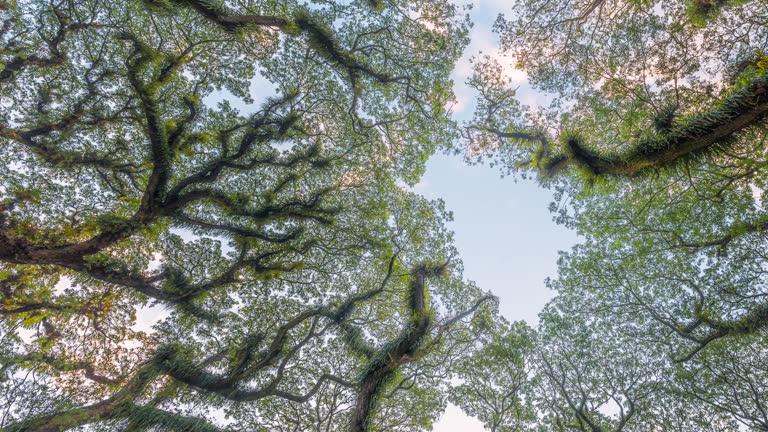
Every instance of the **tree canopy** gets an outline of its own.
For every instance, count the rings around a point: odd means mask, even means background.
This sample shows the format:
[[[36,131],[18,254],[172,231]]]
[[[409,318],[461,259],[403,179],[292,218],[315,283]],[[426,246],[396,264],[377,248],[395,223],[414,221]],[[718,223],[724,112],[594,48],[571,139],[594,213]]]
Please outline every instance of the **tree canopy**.
[[[306,6],[293,2],[134,1],[34,1],[0,2],[2,21],[0,224],[2,369],[0,426],[5,431],[114,430],[295,430],[323,424],[334,430],[418,429],[429,426],[444,405],[449,360],[471,343],[492,298],[461,278],[461,265],[444,224],[451,216],[440,204],[413,195],[403,186],[415,182],[438,144],[450,142],[456,131],[444,108],[453,98],[448,76],[465,43],[468,24],[460,9],[446,2],[320,2]],[[255,95],[251,85],[259,75],[264,83]]]
[[[516,0],[494,25],[502,46],[550,105],[521,105],[498,58],[481,57],[469,82],[478,92],[474,118],[458,125],[448,107],[454,102],[452,72],[470,38],[467,11],[453,1],[134,0],[122,3],[84,0],[0,0],[0,419],[2,431],[321,431],[428,431],[450,401],[495,432],[708,431],[768,430],[768,279],[766,115],[768,111],[768,9],[762,0],[681,2]],[[581,243],[560,256],[557,274],[545,284],[557,293],[534,327],[499,316],[494,297],[466,279],[448,224],[453,216],[442,201],[431,201],[412,192],[431,154],[464,146],[468,159],[502,166],[503,172],[535,179],[555,192],[554,219],[581,234]]]
[[[540,316],[538,365],[530,375],[541,382],[538,388],[542,416],[553,430],[605,431],[610,430],[766,430],[768,392],[760,377],[765,374],[767,312],[766,297],[766,139],[766,8],[765,2],[648,2],[594,1],[557,3],[546,1],[517,2],[514,14],[499,17],[495,24],[502,46],[528,74],[532,86],[550,97],[551,105],[534,107],[519,104],[500,64],[492,58],[481,59],[471,82],[482,94],[474,117],[466,126],[464,135],[470,157],[500,165],[505,173],[534,177],[557,192],[551,207],[558,222],[577,230],[583,242],[560,257],[558,276],[547,283],[558,295]]]

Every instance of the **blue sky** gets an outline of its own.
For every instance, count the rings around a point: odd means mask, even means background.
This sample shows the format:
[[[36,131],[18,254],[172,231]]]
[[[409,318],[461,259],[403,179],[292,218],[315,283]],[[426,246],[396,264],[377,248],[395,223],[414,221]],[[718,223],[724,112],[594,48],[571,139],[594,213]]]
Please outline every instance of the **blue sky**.
[[[465,277],[476,282],[482,289],[491,291],[500,298],[500,312],[510,320],[526,320],[532,325],[536,325],[538,312],[554,294],[544,286],[544,278],[555,275],[558,251],[570,249],[577,241],[576,233],[555,224],[547,207],[553,195],[532,181],[516,180],[510,177],[501,178],[498,168],[466,165],[461,156],[434,155],[429,161],[424,179],[414,187],[414,191],[432,199],[442,198],[455,217],[450,226],[455,233],[456,244],[465,267]],[[491,31],[493,23],[499,13],[510,13],[510,2],[503,0],[474,0],[471,15],[474,26],[471,33],[471,43],[454,72],[455,89],[459,102],[454,110],[457,119],[466,119],[472,115],[474,94],[464,83],[471,74],[470,58],[479,56],[481,52],[493,57],[506,66],[505,70],[514,84],[518,86],[518,97],[523,103],[534,104],[544,99],[527,86],[525,73],[514,69],[512,59],[504,57],[497,48],[497,38]],[[433,429],[437,432],[480,432],[484,430],[480,422],[463,414],[457,407],[450,407]]]
[[[510,320],[526,320],[532,325],[536,324],[538,312],[554,294],[543,285],[544,278],[555,275],[558,250],[569,249],[577,240],[575,233],[555,224],[547,207],[552,198],[551,193],[530,181],[515,181],[510,177],[500,178],[498,169],[481,166],[467,166],[459,156],[438,156],[430,158],[426,175],[413,190],[429,198],[442,198],[454,215],[454,221],[450,226],[455,232],[456,244],[465,265],[465,278],[476,281],[483,290],[490,290],[499,297],[501,313]],[[435,428],[435,432],[479,432],[484,430],[480,422],[466,416],[456,407],[450,407]]]
[[[544,279],[555,274],[558,250],[567,249],[577,241],[575,232],[555,224],[547,207],[552,198],[551,192],[530,181],[516,180],[510,177],[500,178],[499,169],[465,164],[460,156],[436,155],[430,159],[425,177],[413,190],[431,199],[442,198],[455,217],[450,227],[455,233],[456,243],[465,266],[465,278],[476,281],[483,290],[490,290],[500,298],[501,312],[510,320],[526,320],[532,325],[536,324],[538,312],[553,295],[543,284]]]

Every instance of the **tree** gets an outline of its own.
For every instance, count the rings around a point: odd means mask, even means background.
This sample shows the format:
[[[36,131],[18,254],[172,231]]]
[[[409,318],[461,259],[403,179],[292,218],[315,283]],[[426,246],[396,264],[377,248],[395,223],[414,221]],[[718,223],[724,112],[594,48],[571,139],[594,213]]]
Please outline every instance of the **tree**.
[[[0,335],[0,427],[8,431],[57,431],[85,426],[108,430],[233,430],[227,419],[256,430],[280,423],[350,430],[376,430],[380,424],[400,431],[427,427],[440,411],[447,363],[435,360],[458,356],[480,328],[469,320],[493,299],[461,279],[461,267],[444,224],[450,217],[439,202],[429,202],[402,190],[401,183],[414,184],[437,145],[451,141],[454,129],[444,107],[452,98],[448,75],[466,40],[467,22],[458,9],[447,2],[319,2],[305,7],[295,2],[139,1],[112,4],[99,1],[1,1],[0,151]],[[275,95],[254,95],[251,86],[258,72],[272,85]]]
[[[501,36],[502,47],[516,59],[518,67],[525,69],[536,88],[553,93],[556,107],[564,107],[546,116],[530,114],[512,99],[513,92],[504,88],[500,70],[490,61],[479,63],[475,83],[484,93],[475,121],[467,135],[476,150],[499,149],[496,155],[512,169],[534,169],[546,177],[570,167],[577,167],[588,177],[631,176],[729,152],[741,153],[743,141],[754,142],[750,134],[759,133],[767,108],[764,89],[766,64],[762,51],[767,31],[760,21],[764,11],[760,2],[723,2],[712,8],[704,7],[705,2],[643,3],[598,1],[560,4],[535,1],[522,3],[512,19],[499,18],[495,27]]]
[[[463,382],[451,389],[451,401],[461,408],[468,414],[481,420],[487,429],[493,432],[519,432],[531,430],[536,420],[536,416],[531,397],[531,363],[534,345],[534,332],[525,322],[519,321],[510,324],[502,320],[491,334],[491,340],[484,343],[482,347],[463,360],[458,371],[458,376]]]
[[[597,340],[622,353],[628,344],[647,347],[631,357],[670,372],[658,391],[666,402],[653,398],[654,420],[672,430],[701,430],[702,424],[670,415],[661,405],[722,418],[709,424],[712,429],[736,430],[738,421],[760,431],[765,392],[750,379],[733,378],[760,376],[759,363],[747,359],[762,357],[768,318],[766,302],[766,160],[766,48],[765,2],[643,2],[598,0],[565,2],[529,1],[514,3],[512,14],[495,22],[502,48],[527,72],[532,87],[551,96],[549,107],[526,107],[517,102],[500,64],[491,58],[480,59],[471,83],[481,92],[476,114],[463,133],[470,157],[502,165],[504,172],[534,177],[557,192],[552,208],[557,221],[578,230],[585,241],[561,257],[558,277],[550,283],[559,295],[555,304],[571,304],[562,316],[588,323],[595,335],[580,351],[597,360]],[[605,379],[587,374],[569,393],[583,396],[575,406],[600,405],[607,397],[590,395]],[[544,363],[546,373],[562,390],[579,371]],[[563,344],[568,335],[542,341],[544,350]],[[582,422],[599,416],[587,407]],[[551,406],[574,413],[562,400]],[[552,315],[544,314],[541,323],[547,329]],[[594,367],[582,367],[592,375]]]
[[[678,374],[678,391],[717,411],[726,413],[743,425],[753,430],[768,430],[768,415],[766,409],[766,401],[768,401],[768,389],[765,384],[765,378],[768,368],[764,339],[746,338],[735,343],[714,342],[710,348],[691,362],[682,366]]]
[[[638,345],[631,346],[624,344],[610,328],[599,328],[588,321],[589,317],[574,313],[567,301],[558,298],[549,304],[542,313],[542,327],[539,331],[540,347],[538,352],[536,372],[541,382],[537,389],[538,402],[546,423],[550,424],[552,429],[558,431],[571,429],[585,432],[622,431],[631,429],[637,418],[646,414],[650,399],[656,395],[655,388],[664,372],[643,355],[643,347]]]
[[[580,298],[564,293],[555,298],[542,312],[533,372],[535,377],[534,395],[545,430],[560,431],[574,430],[588,432],[661,430],[683,432],[703,431],[722,432],[739,430],[734,412],[715,410],[698,398],[696,392],[683,391],[679,385],[679,366],[671,363],[653,339],[636,335],[637,321],[621,321],[615,315],[604,318]]]

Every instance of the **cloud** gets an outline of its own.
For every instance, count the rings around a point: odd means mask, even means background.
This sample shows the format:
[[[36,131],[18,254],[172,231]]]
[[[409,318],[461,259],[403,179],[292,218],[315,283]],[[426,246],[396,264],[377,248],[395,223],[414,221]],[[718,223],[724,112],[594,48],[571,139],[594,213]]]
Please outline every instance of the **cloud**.
[[[449,404],[445,412],[439,421],[435,424],[434,431],[437,432],[483,432],[485,429],[480,421],[465,414],[457,407],[451,404]]]
[[[431,185],[429,181],[425,179],[422,179],[421,181],[413,186],[412,190],[416,192],[422,192],[425,190],[429,189]]]

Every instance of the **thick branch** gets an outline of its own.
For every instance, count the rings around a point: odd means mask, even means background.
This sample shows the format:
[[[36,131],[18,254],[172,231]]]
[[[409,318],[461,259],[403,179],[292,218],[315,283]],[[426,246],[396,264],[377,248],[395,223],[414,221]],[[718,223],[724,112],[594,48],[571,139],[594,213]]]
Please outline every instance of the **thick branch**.
[[[401,336],[395,341],[386,345],[368,365],[367,370],[360,382],[360,387],[353,412],[351,427],[351,432],[364,432],[368,430],[371,415],[376,403],[375,399],[393,376],[403,361],[413,356],[420,347],[425,336],[429,333],[431,321],[431,312],[429,308],[425,283],[426,277],[438,275],[445,270],[445,266],[434,268],[423,266],[415,269],[411,276],[412,280],[409,287],[409,322],[403,330]]]
[[[692,157],[729,147],[735,142],[732,138],[736,134],[763,121],[768,113],[768,76],[759,76],[742,88],[717,103],[710,109],[691,116],[666,130],[657,132],[654,136],[625,144],[626,151],[614,154],[604,152],[591,148],[577,136],[562,137],[563,145],[562,152],[555,153],[550,140],[538,133],[507,133],[498,130],[484,129],[502,138],[535,145],[534,160],[529,163],[547,177],[554,176],[568,166],[578,166],[597,176],[634,176],[647,170],[670,167]]]

